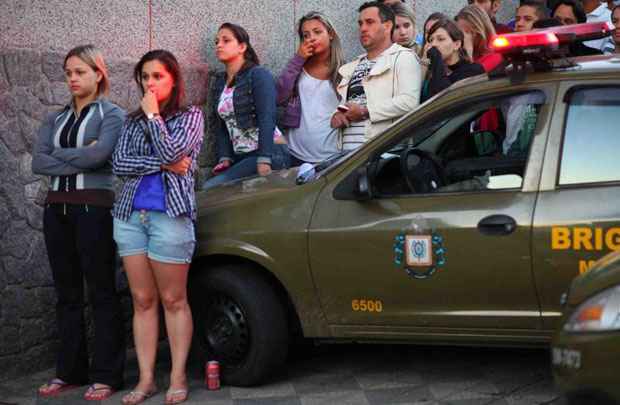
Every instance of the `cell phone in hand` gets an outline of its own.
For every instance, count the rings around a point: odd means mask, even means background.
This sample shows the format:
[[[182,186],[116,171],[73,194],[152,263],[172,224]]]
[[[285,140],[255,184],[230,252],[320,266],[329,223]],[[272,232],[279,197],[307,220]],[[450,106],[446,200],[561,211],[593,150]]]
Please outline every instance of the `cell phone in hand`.
[[[349,111],[349,107],[345,105],[341,104],[342,105],[338,105],[337,108],[338,111],[345,113],[348,111]]]

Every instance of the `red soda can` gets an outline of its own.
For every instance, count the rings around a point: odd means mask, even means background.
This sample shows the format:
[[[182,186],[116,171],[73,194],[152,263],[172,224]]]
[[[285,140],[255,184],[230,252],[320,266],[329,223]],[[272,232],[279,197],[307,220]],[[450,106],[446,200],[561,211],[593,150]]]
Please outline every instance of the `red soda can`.
[[[218,361],[208,361],[206,369],[206,383],[208,390],[220,390],[220,367]]]

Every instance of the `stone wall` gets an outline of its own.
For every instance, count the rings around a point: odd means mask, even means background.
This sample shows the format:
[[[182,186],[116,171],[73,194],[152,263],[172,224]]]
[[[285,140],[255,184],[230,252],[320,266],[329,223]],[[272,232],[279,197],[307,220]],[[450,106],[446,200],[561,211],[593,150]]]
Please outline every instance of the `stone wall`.
[[[238,23],[247,28],[253,43],[265,66],[277,73],[296,49],[295,23],[300,16],[312,10],[321,10],[331,17],[343,41],[347,60],[362,52],[357,37],[357,9],[364,1],[320,0],[242,0],[224,3],[218,0],[1,0],[0,5],[0,93],[0,190],[0,365],[0,380],[51,366],[56,352],[55,295],[42,234],[42,205],[47,189],[47,180],[31,174],[31,153],[36,132],[46,114],[64,105],[69,97],[63,77],[62,63],[65,52],[78,44],[93,43],[103,50],[110,70],[112,86],[111,99],[126,109],[137,108],[138,96],[132,77],[132,68],[139,57],[149,49],[166,48],[175,53],[184,67],[191,101],[203,105],[207,89],[207,63],[210,69],[221,68],[214,57],[213,38],[218,26],[225,21]],[[419,28],[430,12],[441,11],[453,16],[467,0],[415,0],[417,22]],[[207,127],[198,185],[213,161],[213,139]],[[504,0],[499,20],[510,18],[517,0]],[[125,297],[128,319],[130,314],[129,299]],[[119,285],[124,288],[123,278],[119,276]]]

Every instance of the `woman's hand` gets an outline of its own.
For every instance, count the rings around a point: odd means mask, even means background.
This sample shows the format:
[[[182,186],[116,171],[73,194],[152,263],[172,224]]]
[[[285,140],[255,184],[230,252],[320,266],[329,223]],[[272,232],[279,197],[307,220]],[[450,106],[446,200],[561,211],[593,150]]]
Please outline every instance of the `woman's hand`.
[[[423,60],[424,59],[428,59],[429,58],[428,53],[429,49],[433,46],[429,43],[431,42],[426,41],[424,44],[422,55]]]
[[[298,49],[297,54],[303,58],[306,59],[310,58],[314,53],[314,47],[309,41],[303,40],[305,41],[302,41]]]
[[[187,156],[174,163],[170,165],[161,165],[162,169],[172,172],[178,175],[186,175],[191,167],[192,162],[192,158]]]
[[[144,95],[141,101],[141,107],[145,115],[152,114],[159,114],[159,107],[155,93],[151,90],[147,90]]]
[[[223,161],[217,164],[212,170],[212,174],[215,175],[216,175],[228,169],[231,165],[231,161],[227,160],[223,160]]]
[[[271,165],[267,163],[257,163],[257,173],[261,176],[266,176],[270,174],[271,172]]]

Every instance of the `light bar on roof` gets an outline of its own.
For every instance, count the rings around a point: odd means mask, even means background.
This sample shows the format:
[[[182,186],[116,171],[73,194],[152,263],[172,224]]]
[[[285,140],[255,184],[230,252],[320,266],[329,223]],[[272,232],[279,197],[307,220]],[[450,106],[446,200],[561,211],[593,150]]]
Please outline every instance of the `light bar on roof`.
[[[518,33],[513,33],[496,36],[491,43],[491,47],[493,51],[506,54],[507,53],[518,54],[546,50],[554,51],[558,49],[560,45],[568,44],[573,42],[590,40],[603,38],[610,35],[615,28],[610,22],[596,22],[594,23],[588,23],[554,27],[526,32]]]

